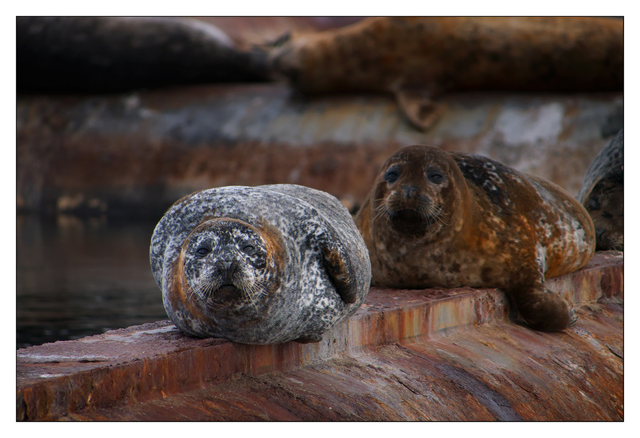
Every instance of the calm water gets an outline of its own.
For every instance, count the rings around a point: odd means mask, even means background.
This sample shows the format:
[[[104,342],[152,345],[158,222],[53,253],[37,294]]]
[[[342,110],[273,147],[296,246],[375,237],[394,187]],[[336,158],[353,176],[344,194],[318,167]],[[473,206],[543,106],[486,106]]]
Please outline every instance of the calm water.
[[[46,220],[31,216],[17,216],[17,348],[62,340],[75,339],[122,327],[167,319],[162,303],[161,293],[151,274],[148,257],[149,243],[156,222],[115,222],[104,219],[81,220],[74,217],[62,217]]]

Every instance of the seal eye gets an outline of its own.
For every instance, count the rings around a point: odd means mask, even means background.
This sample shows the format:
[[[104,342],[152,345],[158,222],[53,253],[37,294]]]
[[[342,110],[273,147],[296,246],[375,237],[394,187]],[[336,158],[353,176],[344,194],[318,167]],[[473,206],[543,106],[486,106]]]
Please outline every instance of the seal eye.
[[[443,183],[444,177],[440,171],[429,171],[427,174],[427,179],[431,182],[437,184]]]
[[[397,169],[393,168],[391,169],[390,169],[385,173],[384,178],[387,182],[391,183],[396,182],[400,175],[400,173]]]
[[[196,255],[199,257],[203,257],[207,255],[207,254],[211,252],[211,248],[207,246],[203,245],[199,247],[198,247],[196,251]]]

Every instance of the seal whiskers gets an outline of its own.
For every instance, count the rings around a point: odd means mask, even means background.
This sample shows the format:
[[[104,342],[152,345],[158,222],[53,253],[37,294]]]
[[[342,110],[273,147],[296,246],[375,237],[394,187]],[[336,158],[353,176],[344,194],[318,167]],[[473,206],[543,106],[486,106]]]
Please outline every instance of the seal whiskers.
[[[193,286],[188,288],[187,295],[191,300],[194,293],[198,299],[205,299],[207,295],[209,295],[217,282],[215,279],[212,279],[208,281],[199,281]]]
[[[378,220],[382,218],[382,217],[386,217],[388,219],[391,215],[390,211],[387,208],[384,204],[380,204],[376,209],[376,214],[374,218],[374,220]]]
[[[418,212],[422,215],[423,219],[427,222],[429,228],[432,224],[439,223],[443,226],[450,226],[452,223],[446,223],[443,217],[444,209],[442,205],[436,205],[433,203],[421,203],[423,202],[417,204]]]

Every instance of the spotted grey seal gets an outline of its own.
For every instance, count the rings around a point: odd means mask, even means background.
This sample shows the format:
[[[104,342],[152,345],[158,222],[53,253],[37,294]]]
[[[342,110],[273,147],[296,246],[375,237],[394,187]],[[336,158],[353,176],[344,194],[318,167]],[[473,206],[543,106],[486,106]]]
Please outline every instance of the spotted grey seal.
[[[596,237],[596,250],[623,250],[624,244],[624,173],[623,169],[624,159],[624,135],[622,129],[602,150],[596,157],[587,170],[581,187],[576,198],[584,206],[591,216],[595,227]]]
[[[194,193],[177,201],[157,224],[151,240],[150,259],[154,277],[162,290],[164,306],[171,320],[184,332],[201,337],[222,337],[237,342],[252,344],[271,344],[289,341],[316,342],[330,327],[354,313],[367,296],[371,277],[371,269],[367,249],[348,211],[336,198],[324,192],[296,185],[268,185],[255,187],[234,186],[215,188]]]
[[[557,331],[566,328],[571,320],[571,307],[565,300],[545,287],[544,278],[567,274],[585,265],[594,253],[595,240],[593,224],[585,209],[560,187],[543,179],[521,173],[498,162],[478,155],[444,151],[431,146],[408,146],[391,155],[384,164],[369,195],[354,219],[369,250],[372,266],[372,285],[400,288],[459,287],[497,287],[505,291],[529,326],[542,331]]]

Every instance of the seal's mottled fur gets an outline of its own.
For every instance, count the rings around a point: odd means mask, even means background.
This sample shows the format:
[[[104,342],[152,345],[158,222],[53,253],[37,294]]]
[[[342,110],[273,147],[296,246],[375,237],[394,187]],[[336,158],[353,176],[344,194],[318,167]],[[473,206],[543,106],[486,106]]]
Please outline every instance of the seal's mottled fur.
[[[369,249],[373,274],[372,285],[401,288],[456,287],[501,287],[510,297],[525,321],[533,328],[548,331],[562,330],[568,326],[571,318],[570,306],[565,300],[545,288],[544,278],[567,274],[585,265],[593,255],[595,240],[593,224],[585,209],[572,197],[559,187],[543,179],[521,173],[491,159],[476,155],[444,151],[430,146],[409,146],[398,151],[387,159],[369,195],[355,219]]]
[[[582,185],[576,198],[587,210],[591,216],[595,227],[596,235],[596,250],[623,250],[624,244],[624,173],[623,169],[624,159],[624,135],[622,129],[602,150],[593,161],[586,172]]]
[[[151,242],[150,258],[153,274],[162,291],[165,308],[170,318],[181,330],[196,336],[223,337],[237,342],[253,344],[270,344],[296,340],[303,342],[319,341],[323,332],[355,312],[365,299],[371,279],[371,269],[367,249],[348,211],[336,198],[321,191],[295,185],[269,185],[256,187],[231,186],[206,190],[185,197],[174,204],[156,226]]]

